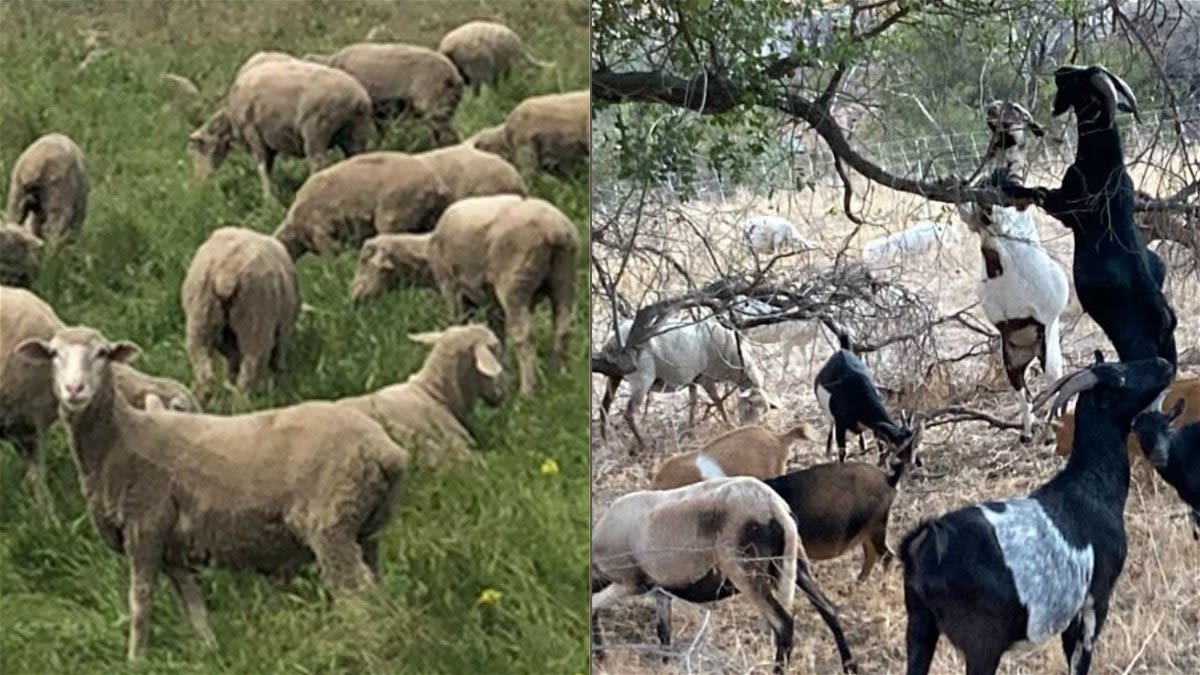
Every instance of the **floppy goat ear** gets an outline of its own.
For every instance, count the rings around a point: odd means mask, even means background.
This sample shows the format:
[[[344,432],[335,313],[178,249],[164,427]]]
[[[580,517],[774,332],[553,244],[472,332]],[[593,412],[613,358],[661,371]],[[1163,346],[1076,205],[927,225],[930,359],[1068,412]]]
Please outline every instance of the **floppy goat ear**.
[[[1172,407],[1167,413],[1166,415],[1168,423],[1173,423],[1185,410],[1187,403],[1186,399],[1181,397]]]
[[[1016,103],[1011,103],[1012,107],[1022,116],[1026,128],[1037,137],[1043,137],[1045,134],[1045,130],[1040,124],[1036,122],[1032,114],[1023,106]]]
[[[1100,69],[1110,82],[1114,89],[1116,94],[1116,109],[1125,112],[1132,113],[1136,121],[1141,122],[1140,116],[1138,112],[1136,98],[1128,84],[1123,79],[1101,66]]]

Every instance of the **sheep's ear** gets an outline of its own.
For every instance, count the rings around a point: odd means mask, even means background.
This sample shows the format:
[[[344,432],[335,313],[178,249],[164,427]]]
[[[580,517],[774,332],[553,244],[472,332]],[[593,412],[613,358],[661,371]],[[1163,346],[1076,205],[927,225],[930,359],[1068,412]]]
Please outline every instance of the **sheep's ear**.
[[[1181,397],[1166,414],[1168,423],[1174,422],[1185,410],[1187,403],[1186,399]]]
[[[385,252],[379,251],[375,257],[375,265],[381,269],[390,271],[396,269],[396,264],[394,259]]]
[[[53,358],[54,352],[47,341],[32,338],[19,343],[14,350],[14,352],[31,361],[46,361]]]
[[[145,411],[149,412],[166,410],[166,406],[163,401],[158,395],[151,393],[145,395],[143,405]]]
[[[480,343],[475,346],[474,352],[476,368],[482,374],[488,377],[496,377],[500,375],[503,369],[501,365],[490,348],[485,343]]]
[[[431,347],[435,346],[442,338],[444,334],[443,330],[426,332],[408,335],[408,339],[413,342]]]
[[[105,346],[100,350],[99,355],[109,360],[122,363],[128,363],[134,360],[140,354],[141,350],[136,344],[126,341],[121,341]]]

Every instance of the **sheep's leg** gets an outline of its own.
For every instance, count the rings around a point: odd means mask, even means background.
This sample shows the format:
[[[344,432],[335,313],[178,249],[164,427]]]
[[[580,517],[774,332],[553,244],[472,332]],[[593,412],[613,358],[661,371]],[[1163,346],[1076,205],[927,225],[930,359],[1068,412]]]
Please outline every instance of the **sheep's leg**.
[[[148,638],[153,597],[161,553],[157,546],[140,546],[131,541],[126,544],[135,552],[129,556],[131,577],[129,594],[130,616],[130,627],[128,651],[128,660],[133,661],[141,659],[144,655]]]
[[[456,286],[448,280],[439,280],[437,285],[440,293],[449,308],[450,320],[453,324],[458,324],[463,322],[464,318],[464,310],[462,298]]]
[[[379,557],[378,555],[380,542],[377,536],[359,538],[359,544],[362,550],[362,555],[364,563],[370,571],[372,578],[377,584],[380,579],[379,568]]]
[[[48,487],[44,453],[41,448],[40,435],[35,428],[12,434],[10,439],[26,466],[24,480],[29,489],[34,502],[39,508],[45,510],[52,518],[57,519],[53,497]]]
[[[259,135],[257,130],[253,126],[239,130],[251,154],[255,158],[256,168],[260,181],[260,185],[264,199],[269,200],[275,199],[271,178],[271,174],[276,154]]]
[[[672,605],[671,597],[664,592],[658,591],[656,601],[656,632],[664,651],[662,659],[665,664],[670,660],[667,651],[671,644],[671,627],[672,615],[671,611]]]
[[[922,600],[918,598],[906,582],[904,593],[905,606],[907,617],[906,640],[907,664],[907,675],[928,675],[939,638],[941,633],[935,617]]]
[[[216,639],[209,625],[207,612],[201,588],[194,574],[187,569],[179,568],[167,568],[166,573],[169,579],[181,611],[189,625],[201,638],[205,645],[211,648],[216,646]]]
[[[812,577],[807,561],[802,557],[797,559],[797,584],[821,617],[834,637],[844,673],[855,672],[857,668],[834,608],[822,592]]]
[[[324,531],[312,537],[310,544],[321,571],[323,582],[334,594],[368,588],[374,585],[372,574],[364,559],[363,550],[353,536],[339,531]]]
[[[516,353],[520,382],[520,393],[528,395],[533,393],[537,382],[536,347],[532,334],[532,317],[526,300],[506,296],[502,303],[506,319],[506,333]]]
[[[301,131],[303,138],[304,152],[310,166],[310,175],[324,169],[332,163],[330,159],[330,150],[332,138],[331,130],[325,128],[323,120],[316,120],[305,125]]]
[[[197,393],[203,398],[215,381],[213,361],[216,354],[208,338],[209,332],[208,327],[195,324],[189,320],[186,327],[185,350],[192,367],[193,373],[197,386]]]
[[[565,356],[573,325],[574,315],[573,308],[575,263],[573,255],[557,254],[556,259],[565,258],[566,265],[558,265],[564,267],[551,282],[550,298],[552,311],[553,337],[551,356],[551,364],[555,371],[561,373],[565,371]]]
[[[236,385],[242,392],[249,393],[258,387],[262,380],[274,345],[274,326],[266,323],[261,315],[256,315],[262,309],[246,302],[235,303],[230,312],[230,322],[234,329],[241,358],[236,371]]]

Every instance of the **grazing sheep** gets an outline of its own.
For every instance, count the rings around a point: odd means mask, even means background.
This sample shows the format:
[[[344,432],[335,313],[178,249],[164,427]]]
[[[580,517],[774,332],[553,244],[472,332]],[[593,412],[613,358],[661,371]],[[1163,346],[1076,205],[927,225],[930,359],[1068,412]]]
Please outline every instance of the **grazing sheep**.
[[[1060,473],[1028,496],[972,505],[920,523],[903,538],[898,551],[903,566],[907,628],[907,674],[926,675],[942,633],[964,654],[967,674],[986,675],[995,672],[1003,655],[1011,649],[1033,647],[1060,633],[1071,674],[1087,674],[1092,654],[1106,618],[1113,589],[1124,566],[1127,549],[1124,515],[1130,476],[1124,440],[1136,415],[1147,408],[1172,380],[1175,366],[1161,357],[1123,363],[1103,363],[1098,352],[1096,364],[1060,379],[1035,402],[1035,407],[1057,393],[1052,411],[1078,393],[1075,450]]]
[[[500,155],[511,161],[522,171],[541,169],[564,175],[573,165],[587,165],[590,149],[590,90],[584,90],[565,93],[544,95],[527,98],[513,108],[502,125],[485,129],[477,133],[465,142],[481,150]]]
[[[64,326],[51,307],[30,291],[0,285],[0,438],[10,441],[26,465],[26,481],[36,502],[46,508],[52,508],[52,499],[45,481],[41,439],[57,417],[57,404],[50,383],[48,365],[29,363],[14,354],[15,346],[27,338],[48,339]],[[129,366],[122,364],[114,369],[117,389],[124,399],[141,406],[147,394],[154,394],[167,402],[167,407],[184,412],[200,412],[200,407],[190,390],[174,380],[147,375]]]
[[[1200,408],[1200,390],[1196,390],[1190,397],[1177,399],[1166,414],[1155,411],[1142,412],[1134,420],[1132,426],[1134,436],[1138,439],[1146,457],[1163,480],[1175,488],[1181,499],[1191,507],[1191,515],[1194,539],[1200,540],[1200,420],[1185,424],[1179,423],[1186,408],[1191,410],[1194,418]]]
[[[394,118],[407,109],[430,125],[437,146],[453,145],[459,141],[451,120],[462,96],[464,84],[455,64],[438,52],[421,46],[397,43],[368,43],[351,44],[331,56],[328,65],[346,72],[362,83],[370,97],[374,116],[381,121]]]
[[[72,139],[60,133],[51,133],[39,137],[19,155],[11,170],[5,218],[8,223],[25,226],[35,236],[42,240],[72,236],[80,230],[86,216],[89,188],[83,152]]]
[[[774,255],[783,249],[810,250],[816,246],[803,236],[792,222],[784,218],[777,216],[756,215],[744,219],[740,226],[743,236],[754,253]]]
[[[519,62],[523,61],[542,68],[553,67],[554,63],[540,61],[533,57],[523,46],[520,36],[507,26],[496,22],[475,20],[461,25],[445,34],[439,43],[438,51],[455,64],[465,83],[477,94],[483,84],[495,85]]]
[[[309,251],[322,255],[330,255],[337,251],[338,241],[357,248],[368,238],[380,233],[417,232],[429,230],[452,200],[451,190],[430,163],[414,155],[390,152],[373,152],[347,159],[313,175],[302,185],[275,235],[284,245],[293,259],[297,259]]]
[[[0,284],[25,287],[31,285],[36,275],[39,254],[45,243],[22,225],[6,224],[0,227]]]
[[[489,316],[492,325],[499,329],[495,304],[502,312],[507,339],[513,344],[518,359],[521,394],[533,393],[536,380],[536,345],[532,335],[532,310],[543,297],[551,303],[553,327],[551,368],[561,370],[573,319],[574,289],[579,238],[574,224],[558,209],[544,200],[510,195],[468,198],[447,207],[431,233],[390,235],[376,238],[388,240],[385,245],[371,246],[372,257],[361,258],[351,288],[351,296],[357,303],[383,291],[393,281],[404,278],[420,283],[431,279],[451,308],[451,317],[462,317],[463,299],[478,307],[490,307]]]
[[[206,642],[214,642],[195,568],[204,564],[268,572],[290,571],[316,557],[326,586],[338,594],[374,585],[380,532],[388,520],[408,457],[369,416],[326,402],[312,402],[239,416],[187,415],[164,411],[142,412],[114,392],[113,363],[130,361],[140,350],[130,342],[111,342],[92,328],[74,327],[58,330],[50,340],[26,339],[15,349],[20,357],[49,368],[60,415],[68,430],[90,516],[105,545],[126,557],[131,567],[129,660],[144,656],[157,574],[163,570],[174,587],[183,615]]]
[[[526,185],[517,169],[504,159],[494,154],[482,151],[465,144],[451,146],[413,155],[429,164],[450,189],[451,202],[473,197],[503,194],[527,195]]]
[[[660,464],[651,483],[651,490],[671,489],[708,479],[731,476],[748,476],[765,479],[780,475],[785,471],[791,445],[798,440],[817,440],[816,432],[808,423],[802,423],[780,436],[763,426],[747,426],[726,433],[712,440],[699,450],[674,455]]]
[[[213,356],[218,353],[225,359],[227,379],[247,394],[260,384],[268,367],[278,368],[300,312],[300,293],[294,264],[284,246],[275,238],[245,228],[221,227],[213,232],[194,254],[182,285],[181,301],[186,321],[186,348],[198,386],[206,390],[214,383]]]
[[[370,97],[359,82],[342,71],[277,53],[257,53],[241,68],[221,108],[189,136],[188,151],[198,178],[205,179],[223,162],[235,140],[244,143],[254,157],[264,198],[273,199],[273,190],[270,175],[277,155],[306,157],[313,174],[331,163],[329,152],[336,146],[349,158],[366,150],[372,130]]]
[[[924,220],[910,228],[868,241],[862,248],[862,257],[865,263],[877,264],[889,259],[893,260],[915,256],[949,243],[956,243],[959,239],[959,232],[948,223]]]
[[[1026,369],[1035,356],[1041,360],[1045,377],[1052,382],[1061,376],[1060,317],[1067,305],[1069,290],[1065,270],[1043,250],[1032,214],[1028,209],[1009,206],[979,207],[973,203],[958,206],[959,215],[971,230],[979,235],[985,278],[979,282],[978,293],[986,317],[1000,332],[1002,357],[1007,377],[1022,409],[1021,442],[1032,441],[1033,414],[1025,378]],[[991,136],[988,147],[996,165],[992,173],[978,182],[976,187],[999,187],[1007,183],[1021,184],[1020,173],[1026,167],[1024,130],[1028,129],[1040,137],[1044,132],[1025,109],[1017,104],[997,101],[988,106],[987,115]]]
[[[659,590],[657,632],[664,647],[670,644],[670,595],[692,602],[713,602],[743,592],[769,623],[775,635],[774,673],[782,673],[791,655],[794,626],[791,610],[796,584],[803,590],[834,635],[845,673],[857,670],[835,612],[811,576],[803,544],[797,534],[796,524],[785,502],[758,479],[747,477],[730,477],[708,480],[671,490],[634,492],[616,499],[592,529],[592,643],[600,660],[602,639],[597,612],[623,598]]]
[[[432,348],[421,369],[404,381],[361,396],[342,398],[337,403],[363,412],[380,422],[392,438],[418,460],[430,465],[437,465],[444,461],[471,457],[475,442],[467,428],[475,400],[481,398],[490,405],[498,406],[506,396],[507,385],[498,354],[501,342],[491,330],[481,325],[451,326],[441,331],[409,335],[410,340]]]

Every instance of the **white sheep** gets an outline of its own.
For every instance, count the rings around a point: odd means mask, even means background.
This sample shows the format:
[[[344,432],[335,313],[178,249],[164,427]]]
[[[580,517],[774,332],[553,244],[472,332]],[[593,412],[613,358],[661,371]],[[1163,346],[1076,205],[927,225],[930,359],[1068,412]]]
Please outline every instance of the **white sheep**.
[[[564,175],[575,165],[587,166],[590,149],[590,90],[585,89],[571,92],[533,96],[522,101],[511,110],[503,124],[483,129],[463,142],[484,151],[501,155],[525,172],[541,169]]]
[[[951,224],[938,221],[922,220],[910,228],[881,237],[869,240],[862,248],[862,259],[870,265],[889,259],[895,260],[911,257],[960,240],[960,234]]]
[[[478,93],[483,84],[494,85],[506,76],[516,63],[523,61],[542,68],[552,67],[554,63],[541,61],[535,58],[524,48],[520,36],[509,27],[496,22],[475,20],[465,23],[446,33],[439,42],[438,51],[452,61],[458,69],[466,85]]]
[[[802,235],[796,226],[788,220],[778,216],[756,215],[745,218],[740,225],[742,233],[752,250],[757,253],[773,255],[783,250],[809,250],[815,248],[814,244]]]
[[[325,585],[337,594],[373,586],[377,577],[379,535],[389,517],[408,458],[375,421],[363,414],[324,401],[236,416],[192,415],[159,410],[143,412],[115,392],[113,364],[132,360],[140,349],[130,342],[111,342],[93,328],[71,327],[57,331],[50,340],[28,339],[17,345],[18,357],[49,367],[60,416],[68,429],[89,514],[102,540],[113,551],[124,554],[131,567],[129,660],[141,659],[146,648],[152,600],[158,573],[164,571],[176,591],[184,617],[207,642],[214,642],[195,568],[204,565],[287,574],[316,557]]]
[[[62,133],[50,133],[38,138],[19,155],[11,170],[5,218],[8,223],[26,226],[39,239],[75,235],[82,226],[87,212],[89,186],[83,152],[72,139]]]

